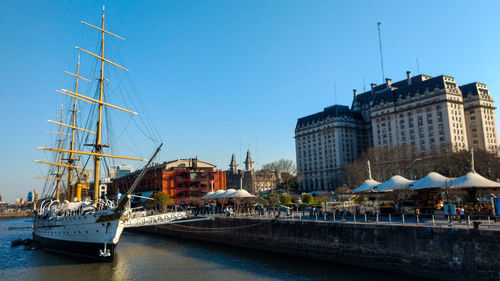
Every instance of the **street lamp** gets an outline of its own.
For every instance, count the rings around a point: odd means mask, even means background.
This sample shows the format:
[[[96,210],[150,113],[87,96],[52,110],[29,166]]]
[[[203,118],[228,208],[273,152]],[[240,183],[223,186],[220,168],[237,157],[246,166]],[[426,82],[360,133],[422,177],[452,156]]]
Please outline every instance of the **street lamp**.
[[[452,181],[450,180],[446,180],[446,189],[445,193],[446,197],[446,202],[445,207],[448,211],[448,220],[449,220],[448,224],[450,227],[453,226],[453,218],[451,217],[452,213],[452,209],[451,207],[449,195],[450,188],[452,187]],[[448,183],[451,183],[449,186]]]
[[[412,166],[413,180],[416,180],[416,170],[415,165],[416,161],[424,160],[421,158],[417,158],[413,160]]]

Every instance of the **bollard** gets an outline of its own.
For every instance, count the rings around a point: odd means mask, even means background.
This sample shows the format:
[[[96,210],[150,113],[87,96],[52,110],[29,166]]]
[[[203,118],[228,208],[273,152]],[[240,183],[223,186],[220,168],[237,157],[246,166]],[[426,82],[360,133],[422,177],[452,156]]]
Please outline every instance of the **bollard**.
[[[389,214],[389,224],[391,224],[392,223],[391,214]]]
[[[356,213],[354,213],[353,220],[355,223],[356,221]]]
[[[326,213],[324,213],[324,220],[326,220]]]
[[[488,216],[488,224],[491,224],[490,216]]]
[[[416,223],[419,224],[419,216],[417,213],[416,219]]]
[[[377,212],[376,217],[376,223],[379,223],[379,215]]]
[[[315,215],[315,219],[317,222],[318,218],[318,215],[316,213]]]
[[[402,216],[402,224],[405,224],[405,217],[403,213]]]
[[[471,223],[470,218],[470,214],[468,217],[468,227],[470,228]]]
[[[336,215],[337,214],[333,213],[333,221],[336,222]]]
[[[434,227],[435,223],[435,217],[433,213],[432,218],[432,224]]]
[[[365,224],[367,221],[367,214],[365,212],[364,216],[365,220]]]

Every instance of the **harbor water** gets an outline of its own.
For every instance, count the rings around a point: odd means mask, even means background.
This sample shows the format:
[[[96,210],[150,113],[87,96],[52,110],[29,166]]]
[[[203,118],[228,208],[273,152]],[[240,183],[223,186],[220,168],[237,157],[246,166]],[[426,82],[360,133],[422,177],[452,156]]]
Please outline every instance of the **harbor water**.
[[[10,242],[16,239],[31,238],[31,229],[8,230],[7,227],[30,226],[30,218],[0,219],[0,280],[41,280],[45,281],[72,280],[216,280],[346,280],[358,281],[363,280],[419,280],[406,276],[364,268],[329,263],[297,257],[223,246],[212,244],[125,231],[118,246],[115,261],[110,263],[96,262],[38,250],[24,250],[24,246],[11,247]]]

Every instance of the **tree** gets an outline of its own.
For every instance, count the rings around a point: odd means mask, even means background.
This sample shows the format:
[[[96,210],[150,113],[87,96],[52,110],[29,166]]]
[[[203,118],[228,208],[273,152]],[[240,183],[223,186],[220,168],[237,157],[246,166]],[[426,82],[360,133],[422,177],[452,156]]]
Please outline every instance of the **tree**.
[[[314,201],[319,203],[323,203],[327,202],[327,196],[319,196],[315,198]]]
[[[160,206],[162,210],[165,210],[167,205],[169,205],[173,203],[173,201],[167,193],[161,192],[156,192],[153,196],[153,200],[151,204],[155,206],[156,207]]]
[[[296,192],[298,188],[297,180],[297,176],[295,176],[286,172],[281,174],[281,181],[278,185],[277,188],[279,188],[285,190],[289,193],[294,192]]]
[[[323,204],[326,210],[326,208],[327,196],[319,196],[315,198],[314,199],[315,203],[319,203],[320,205]]]
[[[279,201],[279,194],[275,193],[271,193],[267,196],[269,196],[269,203],[273,205],[277,204]]]
[[[306,204],[308,204],[313,203],[314,199],[313,195],[309,194],[304,194],[302,198],[302,202]]]
[[[296,171],[296,167],[293,161],[291,160],[283,159],[279,159],[281,160],[276,161],[263,165],[262,169],[264,170],[268,170],[281,173],[281,174],[286,173],[290,174],[291,175],[295,175]]]
[[[279,196],[279,200],[281,204],[286,205],[290,204],[292,203],[291,196],[288,194],[283,194]]]

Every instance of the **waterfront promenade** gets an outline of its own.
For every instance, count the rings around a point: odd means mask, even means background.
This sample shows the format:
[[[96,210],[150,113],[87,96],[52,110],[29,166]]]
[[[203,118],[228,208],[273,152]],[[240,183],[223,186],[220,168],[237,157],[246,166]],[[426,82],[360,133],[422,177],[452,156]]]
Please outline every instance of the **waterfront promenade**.
[[[264,214],[247,213],[233,214],[229,216],[218,213],[214,214],[201,212],[198,216],[211,216],[217,219],[232,218],[246,218],[264,220],[274,220],[276,219],[284,221],[313,221],[319,223],[331,223],[364,224],[394,225],[407,226],[435,227],[440,228],[450,228],[473,229],[475,223],[479,223],[479,229],[495,230],[500,231],[500,221],[495,222],[495,217],[491,216],[483,216],[479,219],[473,216],[467,216],[461,223],[456,215],[451,224],[447,216],[439,216],[423,215],[419,216],[411,215],[382,215],[378,216],[366,215],[348,215],[344,216],[340,215],[308,215],[307,212],[293,211],[290,215],[285,215],[284,212],[271,211]]]

